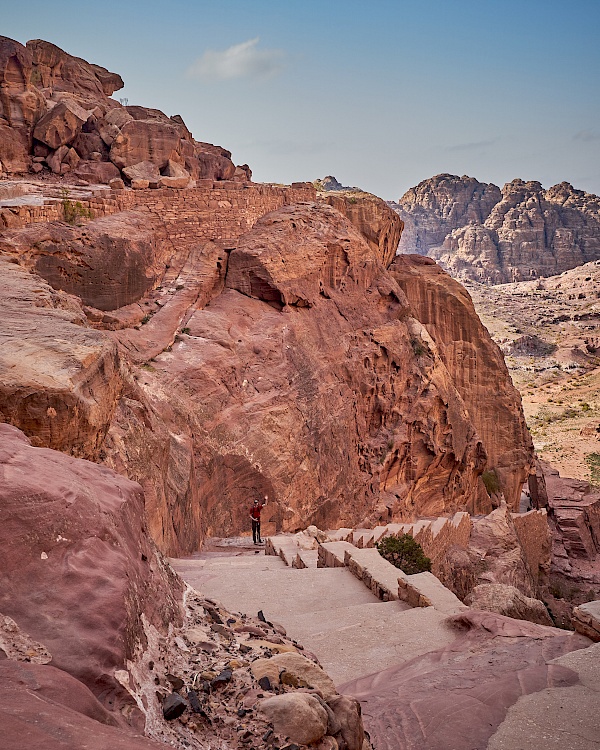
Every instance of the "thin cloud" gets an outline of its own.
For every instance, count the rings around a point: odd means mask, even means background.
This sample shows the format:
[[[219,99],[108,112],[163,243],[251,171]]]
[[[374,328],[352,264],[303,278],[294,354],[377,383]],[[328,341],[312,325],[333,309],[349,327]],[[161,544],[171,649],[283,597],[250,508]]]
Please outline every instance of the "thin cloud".
[[[600,134],[588,129],[586,130],[581,130],[574,134],[573,139],[574,141],[590,142],[600,140]]]
[[[252,39],[230,47],[222,51],[208,50],[187,69],[187,77],[211,81],[216,81],[240,78],[263,79],[271,77],[280,72],[283,66],[283,51],[278,49],[258,49],[259,37]]]
[[[482,141],[459,144],[447,147],[446,151],[466,151],[475,150],[488,147],[494,145],[497,141],[497,139],[493,139],[489,140],[484,140]]]

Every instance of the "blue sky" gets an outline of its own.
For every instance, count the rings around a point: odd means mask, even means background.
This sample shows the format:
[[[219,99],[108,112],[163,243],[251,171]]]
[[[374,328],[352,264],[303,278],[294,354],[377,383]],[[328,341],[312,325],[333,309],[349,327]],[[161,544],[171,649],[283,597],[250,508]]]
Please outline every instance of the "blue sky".
[[[196,138],[230,148],[236,163],[250,163],[257,181],[292,182],[332,174],[345,184],[359,186],[392,200],[421,180],[441,172],[469,175],[501,185],[514,177],[540,180],[546,187],[565,179],[579,188],[600,194],[600,0],[412,0],[320,0],[249,0],[104,2],[97,3],[0,0],[0,33],[22,42],[41,37],[76,55],[122,74],[126,88],[114,96],[182,116]]]

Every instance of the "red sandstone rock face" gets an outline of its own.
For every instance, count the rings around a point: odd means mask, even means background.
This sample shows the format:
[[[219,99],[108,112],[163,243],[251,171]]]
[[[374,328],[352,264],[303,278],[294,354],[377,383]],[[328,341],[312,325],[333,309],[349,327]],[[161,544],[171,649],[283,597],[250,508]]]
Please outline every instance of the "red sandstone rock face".
[[[33,66],[32,56],[29,50],[17,42],[5,37],[0,37],[0,158],[3,170],[9,173],[26,172],[31,162],[29,154],[32,147],[31,133],[34,125],[45,112],[46,106],[44,98],[31,81]]]
[[[548,492],[549,514],[553,537],[553,572],[557,572],[581,584],[596,586],[600,583],[600,574],[597,561],[600,550],[600,491],[583,481],[560,477],[559,473],[547,464],[543,464],[544,473]]]
[[[508,709],[520,696],[540,691],[548,687],[566,687],[578,683],[578,674],[565,667],[547,662],[568,652],[589,646],[591,642],[583,636],[567,634],[560,630],[484,612],[472,611],[452,618],[457,628],[457,639],[445,648],[416,658],[405,664],[345,684],[339,689],[360,699],[365,726],[376,748],[382,750],[395,750],[400,747],[417,748],[424,750],[469,750],[486,747],[488,741],[505,717]]]
[[[107,100],[114,92],[122,88],[124,84],[120,76],[100,66],[88,63],[83,59],[72,56],[53,44],[42,40],[27,41],[27,49],[31,54],[35,73],[33,82],[40,88],[50,90],[54,93],[63,93],[75,95],[80,103],[90,109],[101,104],[105,110],[118,106],[116,102]]]
[[[486,463],[485,450],[454,380],[463,388],[457,364],[454,375],[439,355],[442,350],[418,319],[419,315],[385,266],[400,226],[383,202],[372,199],[364,210],[347,207],[353,223],[327,204],[289,206],[264,217],[235,243],[195,243],[186,223],[184,244],[180,224],[163,221],[159,210],[116,214],[76,227],[37,225],[6,233],[0,250],[57,286],[83,296],[88,323],[107,332],[89,329],[79,299],[55,292],[49,298],[70,308],[68,338],[94,343],[94,357],[105,365],[81,370],[93,378],[82,398],[61,358],[69,352],[61,350],[51,374],[57,381],[49,410],[42,384],[49,368],[40,355],[48,342],[37,328],[29,369],[6,369],[13,379],[6,389],[4,419],[24,428],[39,443],[101,460],[144,485],[151,535],[171,554],[195,551],[206,533],[235,533],[247,528],[247,503],[255,494],[271,500],[265,511],[274,528],[293,529],[314,522],[319,525],[356,524],[383,502],[396,516],[433,515],[466,507],[481,509],[479,476]],[[35,321],[48,310],[32,311],[37,286],[51,292],[37,277],[8,264],[23,311]],[[214,232],[241,234],[238,197],[250,194],[233,188],[218,199],[229,206],[231,230],[216,215]],[[250,205],[244,222],[252,223],[260,212]],[[30,383],[44,407],[32,407]],[[169,206],[167,195],[154,191],[159,204]],[[16,324],[12,329],[16,347],[23,351]],[[366,217],[372,215],[375,229],[367,231]],[[127,362],[144,365],[130,371]],[[122,352],[117,360],[114,341]]]
[[[0,318],[2,322],[3,344],[0,350],[0,421],[8,422],[28,432],[35,444],[50,447],[87,458],[96,458],[121,391],[120,365],[115,344],[104,334],[85,327],[85,317],[77,299],[55,291],[39,278],[1,257],[0,262]]]
[[[63,671],[51,666],[43,666],[10,661],[0,661],[0,723],[2,727],[2,746],[4,750],[19,750],[42,747],[46,750],[61,750],[86,747],[90,750],[104,750],[108,747],[118,750],[160,750],[164,745],[134,734],[117,724],[115,719],[83,684]]]
[[[418,256],[398,255],[389,270],[405,293],[416,316],[436,342],[441,357],[450,372],[488,455],[487,469],[497,472],[507,502],[513,510],[518,511],[521,488],[534,466],[533,445],[526,426],[519,393],[512,384],[503,356],[478,318],[468,292],[431,260]]]
[[[412,316],[404,296],[365,241],[345,218],[328,206],[292,206],[262,218],[230,255],[224,292],[188,320],[189,337],[175,343],[172,352],[161,355],[142,376],[143,390],[150,395],[154,410],[172,409],[178,423],[188,422],[193,444],[186,451],[209,533],[230,535],[247,527],[247,503],[256,494],[277,500],[266,512],[278,528],[291,529],[313,522],[324,525],[358,522],[386,491],[396,511],[430,513],[462,507],[475,490],[485,456],[443,362],[428,349],[427,334]],[[426,355],[415,357],[413,341],[421,341]]]
[[[357,193],[355,191],[348,194],[336,194],[328,193],[320,195],[320,199],[333,207],[348,218],[361,233],[384,265],[388,266],[394,258],[403,232],[404,224],[397,218],[397,214],[386,209],[386,205],[379,197],[366,193]]]
[[[0,253],[12,257],[21,265],[36,272],[56,289],[75,295],[86,305],[102,310],[114,310],[137,301],[162,276],[172,253],[172,247],[163,234],[156,218],[140,211],[130,211],[98,219],[81,226],[69,226],[63,223],[32,224],[23,229],[5,233],[0,240]]]
[[[180,608],[181,583],[162,561],[145,532],[143,492],[139,486],[103,467],[47,449],[33,448],[23,434],[11,426],[0,424],[0,495],[3,501],[0,510],[0,611],[16,620],[17,624],[52,653],[52,664],[80,680],[112,711],[127,705],[133,721],[137,711],[133,699],[115,676],[115,670],[128,670],[127,661],[136,662],[147,643],[150,624],[163,633],[170,622],[180,624],[182,615]]]

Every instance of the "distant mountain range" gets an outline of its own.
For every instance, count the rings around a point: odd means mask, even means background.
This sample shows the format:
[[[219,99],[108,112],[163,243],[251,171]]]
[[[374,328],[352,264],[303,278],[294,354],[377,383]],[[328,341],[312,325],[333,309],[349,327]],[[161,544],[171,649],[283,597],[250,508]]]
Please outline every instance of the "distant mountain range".
[[[406,223],[399,249],[399,253],[416,253],[433,257],[456,278],[492,284],[497,284],[551,276],[600,258],[600,197],[574,188],[566,181],[545,190],[539,182],[516,179],[500,188],[492,184],[482,183],[471,177],[442,174],[423,181],[406,192],[398,201],[388,203]]]

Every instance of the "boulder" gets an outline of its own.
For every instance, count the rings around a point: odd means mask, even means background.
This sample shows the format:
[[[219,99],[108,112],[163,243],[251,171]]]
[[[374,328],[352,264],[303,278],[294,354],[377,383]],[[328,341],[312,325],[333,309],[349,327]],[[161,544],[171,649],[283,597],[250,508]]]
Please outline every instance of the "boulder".
[[[206,144],[202,144],[200,147],[196,146],[194,155],[191,159],[186,159],[186,167],[194,179],[207,179],[216,181],[223,180],[232,180],[235,174],[235,166],[229,157],[217,152],[205,148]]]
[[[149,668],[138,662],[147,648],[150,626],[165,634],[172,623],[182,623],[182,582],[165,566],[145,531],[144,496],[140,486],[98,465],[49,449],[33,447],[23,433],[10,425],[0,424],[0,497],[0,611],[14,619],[33,639],[43,644],[52,655],[52,664],[81,681],[109,708],[118,712],[124,707],[134,724],[140,717],[136,702],[118,679],[120,670],[135,670],[141,675]]]
[[[160,176],[159,168],[152,161],[143,161],[127,167],[122,170],[125,177],[131,181],[136,180],[146,180],[150,183],[158,183]]]
[[[135,179],[131,181],[131,188],[135,190],[141,190],[149,188],[149,180],[145,179]]]
[[[101,136],[98,132],[80,132],[73,141],[72,146],[77,152],[81,159],[90,161],[92,153],[97,152],[106,156],[106,161],[108,158],[108,150]]]
[[[88,118],[88,112],[74,102],[66,100],[57,104],[44,115],[37,123],[33,131],[33,137],[53,149],[57,149],[61,146],[72,143]]]
[[[190,173],[180,164],[172,160],[168,160],[166,167],[162,171],[162,176],[159,186],[183,188],[187,187],[190,181]]]
[[[110,149],[110,160],[121,169],[143,162],[153,162],[158,169],[165,167],[172,155],[179,152],[180,144],[180,135],[177,125],[153,120],[131,120],[122,126],[119,134],[114,140]]]
[[[62,163],[69,150],[69,147],[65,145],[61,146],[55,151],[46,158],[46,162],[51,171],[56,174],[60,174],[61,168]]]
[[[346,695],[340,695],[328,701],[328,705],[341,729],[335,734],[340,750],[362,750],[364,738],[364,730],[361,715],[361,710],[360,703],[356,699]]]
[[[74,148],[70,148],[67,152],[63,159],[63,163],[64,163],[71,167],[71,169],[76,169],[81,159],[77,152]]]
[[[134,119],[125,107],[115,107],[105,115],[104,120],[106,124],[115,126],[119,130],[127,123]]]
[[[502,584],[494,583],[490,584],[478,584],[465,599],[466,604],[475,609],[493,612],[520,620],[525,620],[542,625],[552,626],[553,622],[543,602],[537,599],[526,596],[513,586]]]
[[[578,606],[573,609],[572,618],[572,624],[576,631],[596,642],[600,642],[600,601],[595,601],[585,603]]]
[[[336,696],[337,691],[333,682],[320,666],[298,653],[282,653],[267,659],[258,659],[252,663],[252,671],[256,678],[268,676],[272,684],[287,684],[296,687],[306,687],[318,690],[326,701]]]
[[[96,161],[89,161],[81,160],[73,173],[73,177],[84,180],[93,184],[107,184],[112,180],[120,177],[120,173],[116,166],[110,162]]]
[[[262,700],[258,704],[258,709],[273,725],[275,732],[282,734],[292,742],[304,745],[315,743],[322,739],[327,732],[328,720],[328,714],[316,696],[300,692],[283,694]]]
[[[31,164],[28,145],[26,140],[20,131],[8,126],[5,121],[0,120],[0,170],[12,174],[26,172]]]

